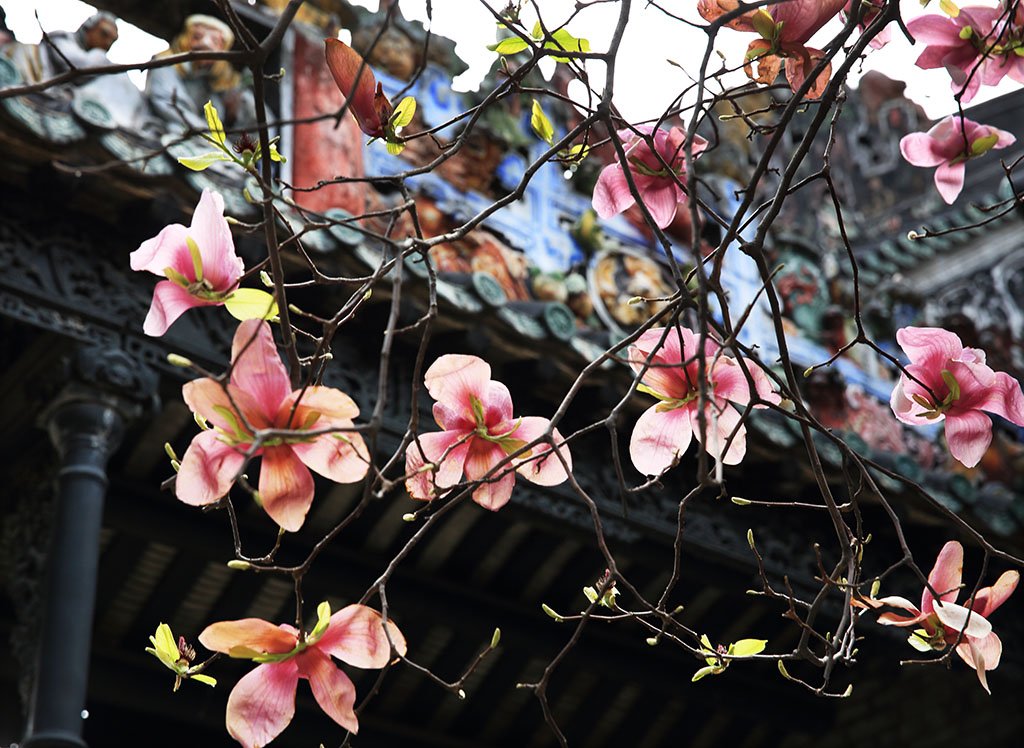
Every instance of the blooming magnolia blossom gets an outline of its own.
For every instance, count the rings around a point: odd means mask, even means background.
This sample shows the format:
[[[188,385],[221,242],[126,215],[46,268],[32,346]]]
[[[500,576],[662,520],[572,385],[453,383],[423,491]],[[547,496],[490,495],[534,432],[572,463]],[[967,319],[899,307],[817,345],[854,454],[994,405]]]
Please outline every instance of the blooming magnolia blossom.
[[[300,640],[298,630],[287,624],[274,625],[264,620],[252,618],[211,624],[199,635],[199,641],[208,649],[234,657],[251,659],[260,664],[237,682],[228,699],[226,721],[229,734],[247,748],[261,748],[278,736],[293,719],[295,697],[299,679],[307,679],[317,702],[329,717],[350,732],[357,733],[358,721],[353,709],[356,694],[354,685],[348,676],[331,661],[332,656],[358,668],[377,669],[385,667],[391,658],[390,639],[399,654],[406,654],[405,639],[392,621],[387,622],[387,635],[380,613],[356,603],[331,614],[330,607],[325,601],[318,608],[318,624]]]
[[[342,431],[305,435],[309,431],[351,428],[359,409],[349,396],[331,387],[314,386],[292,391],[286,371],[277,352],[269,325],[258,319],[240,323],[233,340],[230,383],[225,386],[211,378],[198,379],[183,385],[183,398],[190,409],[213,426],[194,437],[181,462],[175,485],[177,498],[193,506],[215,502],[229,490],[254,442],[254,430],[275,429],[296,431],[294,435],[265,439],[254,454],[263,456],[258,485],[259,498],[268,515],[288,532],[300,529],[313,498],[314,484],[310,469],[340,484],[360,481],[368,469],[368,452],[360,434]]]
[[[954,92],[962,92],[961,101],[966,103],[972,100],[982,84],[995,86],[1006,73],[1018,81],[1023,81],[1017,55],[1011,49],[1008,54],[997,44],[999,33],[996,25],[1003,11],[999,7],[963,7],[955,17],[935,14],[921,16],[908,22],[907,27],[916,40],[926,45],[915,65],[924,69],[945,68],[949,74]],[[977,71],[972,70],[980,65]]]
[[[1020,426],[1024,426],[1024,395],[1018,382],[1006,373],[993,371],[985,362],[985,353],[979,349],[965,348],[956,334],[940,328],[905,327],[897,331],[896,339],[911,361],[892,392],[890,402],[893,412],[900,421],[913,425],[921,425],[944,419],[946,440],[953,457],[968,467],[976,466],[990,445],[992,437],[991,419],[984,412],[996,414]]]
[[[150,309],[144,322],[144,333],[153,336],[163,335],[171,324],[189,308],[222,304],[235,288],[244,270],[243,261],[236,255],[230,229],[224,217],[224,201],[219,193],[204,189],[189,228],[176,224],[168,225],[155,237],[144,242],[129,256],[132,270],[149,272],[167,279],[156,284]]]
[[[900,142],[900,149],[903,156],[910,164],[921,167],[937,166],[934,179],[937,190],[945,202],[951,205],[963,188],[966,161],[981,155],[992,149],[1006,148],[1015,142],[1015,136],[1005,131],[956,116],[950,116],[935,125],[926,133],[921,132],[911,133],[903,137]]]
[[[430,500],[438,490],[449,488],[460,481],[464,473],[469,482],[480,480],[511,454],[544,435],[550,427],[549,419],[533,416],[514,418],[510,392],[504,384],[490,379],[490,366],[477,356],[450,354],[439,357],[425,374],[426,389],[434,399],[433,414],[442,431],[419,435],[406,451],[406,489],[414,499]],[[510,469],[499,470],[474,490],[472,499],[489,510],[498,510],[510,499],[517,472],[531,482],[547,486],[556,485],[567,479],[567,468],[571,470],[572,462],[569,450],[558,430],[554,428],[552,436],[559,455],[554,454],[549,445],[541,444],[512,460],[515,472]]]
[[[774,83],[784,60],[786,76],[792,90],[797,91],[823,56],[823,51],[806,46],[807,41],[823,26],[843,9],[847,0],[789,0],[747,12],[726,24],[730,27],[742,31],[756,31],[762,38],[751,42],[747,51],[745,69],[749,77],[765,84]],[[706,20],[713,21],[726,13],[736,10],[739,6],[738,0],[698,0],[698,11]],[[820,98],[831,75],[830,63],[817,78],[806,95],[810,98]],[[757,76],[753,74],[751,63],[757,60]]]
[[[1005,571],[993,586],[980,589],[975,597],[967,601],[963,606],[956,604],[961,584],[963,561],[963,548],[959,542],[949,541],[943,546],[927,579],[931,590],[926,586],[922,593],[920,608],[915,607],[909,600],[898,596],[853,601],[859,607],[878,608],[888,606],[906,611],[907,615],[887,611],[879,614],[878,623],[904,627],[916,625],[922,626],[909,637],[909,643],[920,651],[943,650],[948,645],[959,641],[955,651],[967,664],[976,670],[982,686],[989,692],[985,671],[996,669],[999,663],[1002,647],[1000,639],[993,631],[988,618],[1015,590],[1020,576],[1017,571]]]
[[[661,130],[653,131],[654,151],[644,138],[629,129],[618,132],[638,192],[658,227],[665,228],[674,220],[678,205],[685,202],[686,194],[677,182],[685,179],[685,132],[673,126],[668,132]],[[593,193],[593,207],[600,217],[608,219],[624,211],[636,203],[625,176],[622,162],[605,166],[599,177]],[[709,144],[701,137],[695,134],[691,152],[695,159]],[[652,128],[644,126],[636,128],[645,135],[652,135]],[[666,164],[671,165],[671,174],[655,154],[655,150]]]
[[[752,398],[746,377],[736,359],[720,353],[722,346],[709,338],[705,343],[703,352],[699,352],[699,338],[689,328],[655,328],[644,332],[628,350],[628,362],[636,373],[643,373],[639,389],[660,400],[640,417],[632,433],[629,451],[634,466],[645,475],[659,475],[672,466],[688,447],[693,436],[702,439],[699,417],[699,355],[704,357],[706,394],[704,413],[707,436],[706,450],[725,464],[737,464],[745,457],[746,433],[739,413],[729,402],[746,405]],[[760,400],[778,404],[782,400],[772,389],[769,379],[757,366],[749,365],[748,370]]]

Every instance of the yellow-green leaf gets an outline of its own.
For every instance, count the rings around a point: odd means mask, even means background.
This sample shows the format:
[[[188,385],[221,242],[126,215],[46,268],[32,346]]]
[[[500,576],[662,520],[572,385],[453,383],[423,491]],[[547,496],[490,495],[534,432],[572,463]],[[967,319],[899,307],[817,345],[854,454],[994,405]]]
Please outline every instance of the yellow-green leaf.
[[[178,158],[178,162],[187,168],[194,171],[203,171],[214,163],[224,161],[232,160],[224,154],[215,151],[199,155],[200,156]]]
[[[386,147],[389,154],[393,155],[397,155],[401,153],[405,148],[404,143],[396,141],[386,141]]]
[[[238,320],[259,319],[274,321],[278,315],[278,305],[271,294],[259,289],[239,288],[224,300],[225,306],[230,314]]]
[[[737,657],[746,657],[758,654],[764,650],[768,640],[752,639],[742,639],[730,645],[729,650],[729,654]]]
[[[189,676],[191,680],[194,680],[208,685],[212,687],[216,686],[217,680],[210,676],[202,674],[196,674]]]
[[[698,670],[692,677],[691,682],[696,682],[708,675],[715,672],[716,668],[712,666],[707,666]]]
[[[215,141],[223,147],[226,141],[225,131],[217,110],[212,103],[212,101],[208,101],[204,107],[204,111],[210,134]]]
[[[534,98],[532,106],[531,126],[536,134],[549,145],[553,144],[554,134],[553,126],[548,118],[543,111],[538,101]]]
[[[577,38],[573,36],[565,29],[560,29],[551,34],[553,42],[549,42],[544,46],[549,49],[560,49],[570,52],[590,52],[590,45],[588,40],[584,38]],[[568,62],[570,58],[555,56],[551,58],[559,62]]]
[[[950,0],[940,0],[939,9],[951,17],[954,18],[959,16],[960,10],[958,6]]]
[[[501,55],[510,55],[515,54],[524,50],[529,46],[527,42],[519,37],[512,37],[503,40],[493,45],[486,46],[489,50],[494,51]]]
[[[1000,136],[994,133],[971,142],[971,156],[977,156],[982,155],[995,146]]]
[[[413,97],[407,96],[401,101],[391,119],[391,124],[395,129],[407,126],[412,120],[415,113],[417,104]]]
[[[317,623],[307,639],[314,644],[323,634],[327,629],[330,623],[331,609],[329,602],[325,601],[319,604],[317,610]]]

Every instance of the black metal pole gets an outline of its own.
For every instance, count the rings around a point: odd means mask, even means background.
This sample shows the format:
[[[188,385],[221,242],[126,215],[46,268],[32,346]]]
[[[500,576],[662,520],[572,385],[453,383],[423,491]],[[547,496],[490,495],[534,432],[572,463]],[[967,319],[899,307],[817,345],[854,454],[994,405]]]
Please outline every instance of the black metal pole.
[[[44,617],[39,645],[36,675],[32,691],[25,738],[22,745],[28,748],[86,748],[82,735],[83,710],[85,705],[103,506],[107,486],[106,463],[119,443],[123,432],[123,420],[117,408],[108,401],[98,398],[94,400],[74,400],[60,404],[52,411],[48,424],[50,436],[61,458],[58,480],[57,510],[44,593]]]

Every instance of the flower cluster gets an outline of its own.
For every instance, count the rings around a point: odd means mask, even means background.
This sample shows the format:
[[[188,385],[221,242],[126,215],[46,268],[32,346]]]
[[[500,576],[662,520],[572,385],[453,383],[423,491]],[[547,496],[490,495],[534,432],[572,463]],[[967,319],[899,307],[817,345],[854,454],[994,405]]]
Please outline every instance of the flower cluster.
[[[943,651],[948,645],[956,644],[956,652],[967,664],[976,670],[982,686],[988,691],[986,671],[995,669],[999,663],[1003,647],[987,618],[1015,591],[1020,576],[1017,571],[1005,571],[993,586],[983,588],[963,605],[956,604],[961,585],[963,561],[963,548],[959,542],[949,541],[942,548],[928,577],[928,584],[923,590],[919,609],[902,596],[853,600],[855,606],[873,608],[891,607],[905,611],[906,615],[888,611],[881,613],[878,618],[879,624],[906,627],[920,625],[908,638],[908,642],[920,651]]]

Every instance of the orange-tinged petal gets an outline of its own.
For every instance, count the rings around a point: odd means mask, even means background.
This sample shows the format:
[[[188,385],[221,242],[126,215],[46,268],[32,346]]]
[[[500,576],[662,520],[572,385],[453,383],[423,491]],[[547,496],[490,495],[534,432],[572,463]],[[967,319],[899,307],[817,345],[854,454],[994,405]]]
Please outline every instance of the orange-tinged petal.
[[[278,409],[274,422],[276,427],[297,429],[304,427],[310,414],[314,412],[318,413],[332,425],[351,425],[351,420],[359,415],[359,408],[351,397],[337,389],[323,386],[312,386],[307,388],[293,391],[285,397]],[[325,424],[321,423],[314,428],[323,428]],[[293,417],[292,407],[296,409]]]
[[[462,476],[465,460],[469,450],[471,438],[456,446],[451,446],[467,436],[466,432],[454,431],[444,431],[422,434],[417,437],[418,443],[413,442],[406,449],[406,489],[412,498],[423,500],[431,500],[438,490],[442,490],[458,483]],[[421,455],[421,450],[427,461],[439,466],[435,471],[419,471],[426,463]]]
[[[391,649],[382,625],[382,617],[380,613],[364,605],[352,604],[332,614],[327,630],[315,646],[322,651],[356,667],[368,669],[383,668],[391,660]],[[405,639],[395,624],[388,620],[388,631],[397,651],[404,655],[407,650]]]
[[[246,420],[253,429],[269,428],[272,424],[251,394],[229,384],[227,393],[221,384],[210,378],[203,378],[187,382],[182,389],[183,399],[190,409],[218,428],[224,429],[228,438],[244,442],[251,441],[251,435],[237,433],[236,428],[244,431]],[[225,411],[233,414],[233,420],[224,416]],[[239,409],[244,419],[239,417]]]
[[[314,482],[308,468],[302,462],[291,446],[282,445],[264,448],[259,481],[259,491],[265,511],[283,529],[294,532],[300,529],[311,504],[314,493]]]
[[[262,748],[272,741],[287,727],[294,715],[294,701],[299,675],[295,658],[283,662],[262,664],[240,679],[229,696],[226,714],[226,724],[229,734],[247,748]]]
[[[290,652],[297,645],[297,636],[291,632],[262,619],[248,618],[239,620],[218,622],[207,626],[199,636],[199,642],[209,650],[229,655],[241,648],[261,653],[280,654]]]
[[[349,732],[354,733],[358,732],[358,720],[353,709],[356,696],[355,688],[350,678],[335,665],[326,654],[314,647],[304,652],[295,658],[299,675],[309,681],[315,699],[326,714]]]

